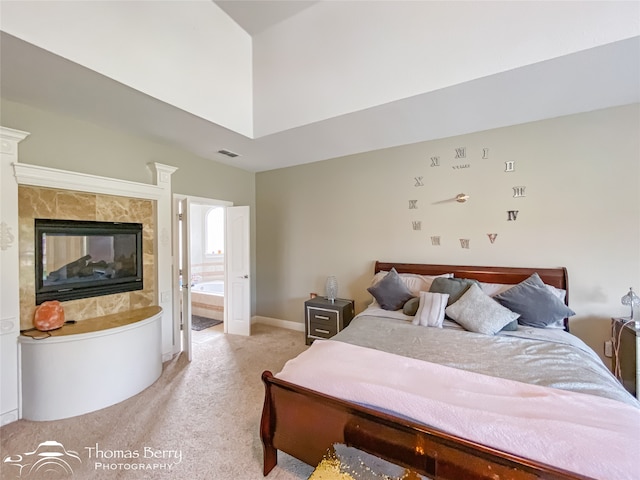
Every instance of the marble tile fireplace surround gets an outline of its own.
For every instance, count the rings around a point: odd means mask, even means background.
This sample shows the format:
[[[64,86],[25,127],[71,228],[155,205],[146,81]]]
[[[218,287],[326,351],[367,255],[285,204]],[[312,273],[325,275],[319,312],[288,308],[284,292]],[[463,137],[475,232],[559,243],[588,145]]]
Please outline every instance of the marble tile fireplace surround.
[[[148,164],[155,184],[145,184],[18,163],[18,144],[29,134],[0,126],[0,173],[1,199],[0,222],[0,265],[2,272],[0,283],[1,368],[0,373],[0,426],[23,417],[23,406],[27,406],[30,419],[49,419],[64,418],[67,414],[58,417],[56,412],[40,415],[37,396],[49,396],[55,392],[34,392],[33,374],[24,370],[33,363],[33,358],[25,360],[26,351],[30,355],[48,340],[57,345],[70,344],[70,340],[93,342],[91,333],[70,335],[63,341],[58,337],[52,337],[34,345],[24,341],[19,331],[31,328],[35,305],[34,246],[34,218],[134,222],[143,224],[143,257],[144,289],[136,291],[63,302],[66,318],[98,325],[103,316],[113,321],[115,314],[126,316],[136,312],[153,312],[152,318],[139,322],[153,329],[155,342],[133,337],[131,331],[144,329],[124,328],[130,354],[134,357],[142,354],[142,350],[152,350],[154,358],[148,361],[149,371],[142,385],[126,387],[133,394],[152,383],[161,370],[161,363],[177,353],[173,340],[174,335],[171,267],[171,176],[176,167],[154,163]],[[97,334],[101,343],[106,343],[102,357],[94,360],[104,362],[122,350],[107,342],[118,342],[122,339],[110,333],[121,331],[117,328]],[[88,406],[79,401],[77,411],[81,413],[106,406],[99,403]],[[75,355],[63,355],[67,362],[82,363]],[[20,354],[19,343],[23,343],[22,372],[18,359]],[[65,399],[74,396],[74,391],[65,390]],[[82,399],[86,392],[77,391],[75,396]]]
[[[88,298],[64,302],[65,318],[79,321],[148,306],[155,305],[155,266],[154,255],[155,221],[154,216],[155,202],[151,200],[64,190],[23,185],[19,185],[18,192],[19,221],[20,285],[20,330],[31,328],[35,310],[34,241],[34,218],[74,220],[117,221],[143,223],[143,268],[144,290]]]
[[[101,316],[154,305],[156,297],[155,284],[154,240],[155,238],[154,201],[150,200],[90,193],[20,185],[18,189],[18,206],[20,230],[19,243],[20,261],[20,330],[31,328],[35,310],[34,243],[34,218],[69,220],[78,220],[117,221],[142,223],[143,242],[142,240],[144,289],[139,291],[114,294],[69,301],[64,303],[65,318],[79,321]]]

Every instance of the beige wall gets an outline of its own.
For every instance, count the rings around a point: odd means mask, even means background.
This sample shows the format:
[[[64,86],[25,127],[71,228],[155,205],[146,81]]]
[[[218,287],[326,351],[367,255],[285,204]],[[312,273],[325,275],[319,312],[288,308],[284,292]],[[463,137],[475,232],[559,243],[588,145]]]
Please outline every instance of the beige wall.
[[[165,145],[148,139],[104,128],[100,126],[57,113],[48,112],[3,99],[0,104],[2,126],[30,132],[29,136],[20,145],[20,162],[151,184],[153,176],[147,166],[148,162],[157,162],[179,168],[172,176],[172,188],[175,193],[232,201],[237,205],[254,205],[254,173],[211,161],[189,153],[182,149]]]
[[[578,313],[571,324],[572,331],[602,354],[602,343],[609,335],[609,317],[629,313],[619,302],[631,284],[640,289],[640,109],[638,105],[621,107],[394,148],[256,174],[258,283],[257,314],[302,323],[304,301],[312,291],[323,294],[326,275],[335,274],[339,280],[339,296],[355,299],[358,312],[372,299],[366,291],[375,260],[432,263],[542,267],[567,266],[570,279],[570,306]],[[454,202],[436,203],[453,197],[460,192],[472,197],[464,204]],[[526,186],[525,198],[513,198],[513,186]],[[466,159],[455,159],[455,148],[466,147]],[[517,221],[507,221],[507,210],[518,210]],[[505,161],[515,160],[515,172],[505,172]],[[440,156],[440,167],[431,167],[432,156]],[[412,221],[422,222],[421,231],[413,230]],[[432,245],[431,236],[440,236],[440,246]],[[498,233],[494,244],[489,241],[488,233]],[[416,187],[415,177],[421,176],[424,186]],[[468,239],[470,248],[462,248],[460,239]],[[416,200],[417,209],[409,209],[409,200]],[[482,159],[482,148],[488,148],[488,159]],[[469,168],[452,168],[467,164]]]
[[[29,132],[29,136],[20,143],[20,162],[37,165],[144,183],[153,183],[153,175],[146,164],[156,162],[179,168],[172,176],[172,191],[177,193],[232,202],[236,205],[248,205],[251,209],[251,250],[252,264],[255,265],[255,174],[205,159],[176,148],[137,136],[104,128],[100,126],[57,113],[36,109],[26,105],[1,99],[0,108],[1,114],[0,122],[3,126]],[[255,311],[255,288],[252,288],[252,311]],[[163,259],[169,263],[172,259]]]

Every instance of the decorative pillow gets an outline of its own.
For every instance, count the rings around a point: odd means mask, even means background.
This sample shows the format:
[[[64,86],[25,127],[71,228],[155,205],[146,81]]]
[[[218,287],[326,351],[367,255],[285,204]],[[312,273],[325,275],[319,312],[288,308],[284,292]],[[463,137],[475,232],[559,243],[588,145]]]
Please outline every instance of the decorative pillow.
[[[406,302],[414,296],[399,276],[395,269],[392,269],[381,281],[374,286],[367,289],[373,296],[383,309],[388,310],[396,310],[401,309]]]
[[[413,297],[404,304],[403,309],[403,313],[408,316],[415,316],[419,307],[420,301],[420,297]]]
[[[557,296],[550,292],[536,272],[527,279],[508,290],[494,297],[500,304],[511,310],[520,314],[518,321],[521,325],[543,328],[550,326],[554,326],[565,318],[575,315],[575,312],[565,305]]]
[[[449,296],[448,294],[428,292],[420,292],[418,309],[412,322],[415,325],[420,325],[430,327],[435,327],[442,328],[445,312],[445,310]]]
[[[517,284],[508,284],[490,283],[480,282],[479,284],[484,293],[492,297],[494,297],[510,289]],[[566,290],[562,289],[546,284],[544,284],[546,288],[560,300],[564,303],[566,295]]]
[[[429,291],[435,293],[445,293],[449,295],[448,306],[458,301],[472,284],[477,284],[479,283],[475,280],[460,278],[435,278],[433,281]]]
[[[479,284],[483,292],[489,296],[492,297],[502,293],[516,285],[514,284],[506,284],[494,283],[480,282]]]
[[[458,301],[446,308],[446,314],[466,329],[473,332],[489,335],[494,335],[512,321],[518,319],[519,314],[512,311],[498,303],[490,297],[485,294],[477,284],[472,284]]]
[[[485,294],[491,297],[493,297],[515,286],[515,284],[507,284],[493,283],[479,282],[480,287]],[[501,331],[517,331],[518,327],[518,323],[516,319],[505,326]]]
[[[518,327],[518,323],[517,319],[512,321],[502,328],[501,331],[517,331]]]
[[[450,273],[434,276],[429,275],[409,274],[403,273],[398,275],[403,281],[412,293],[415,298],[419,297],[419,291],[428,291],[434,279],[439,277],[452,278],[454,274]],[[370,286],[374,286],[382,280],[389,272],[385,271],[379,271],[374,277]]]

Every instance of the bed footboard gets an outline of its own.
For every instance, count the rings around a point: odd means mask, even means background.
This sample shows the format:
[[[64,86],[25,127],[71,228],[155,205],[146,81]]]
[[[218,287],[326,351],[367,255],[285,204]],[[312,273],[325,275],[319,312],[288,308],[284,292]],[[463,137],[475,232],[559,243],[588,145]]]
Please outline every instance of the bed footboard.
[[[308,394],[308,390],[277,379],[268,371],[263,373],[262,378],[265,385],[265,397],[260,428],[264,454],[264,472],[266,476],[277,463],[277,449],[285,452],[310,465],[316,465],[320,462],[328,447],[334,443],[344,442],[343,430],[349,416],[343,406],[336,405],[330,397],[325,396],[328,402],[322,402],[321,398]]]
[[[585,479],[588,478],[503,452],[397,417],[335,398],[278,379],[266,370],[262,376],[265,387],[265,397],[261,421],[260,431],[264,454],[264,476],[268,474],[277,464],[277,451],[281,450],[312,466],[317,465],[332,444],[341,443],[351,446],[401,466],[412,469],[434,480],[454,480],[462,478],[473,480],[497,480],[502,479],[519,480],[542,479],[554,480]]]

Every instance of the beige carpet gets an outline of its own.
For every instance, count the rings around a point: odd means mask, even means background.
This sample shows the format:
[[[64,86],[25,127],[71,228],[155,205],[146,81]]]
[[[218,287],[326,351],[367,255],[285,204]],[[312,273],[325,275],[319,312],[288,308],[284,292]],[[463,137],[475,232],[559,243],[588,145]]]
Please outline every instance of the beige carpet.
[[[230,479],[262,479],[262,447],[259,436],[259,422],[262,406],[263,388],[260,376],[263,370],[279,371],[285,362],[305,349],[304,333],[257,324],[250,338],[221,334],[212,336],[201,343],[194,343],[193,362],[187,363],[182,355],[166,363],[161,377],[154,385],[130,399],[102,410],[73,418],[50,422],[18,421],[0,428],[2,461],[8,456],[19,461],[19,456],[35,450],[41,442],[52,441],[61,443],[65,449],[77,452],[81,462],[71,459],[72,474],[58,475],[41,471],[25,478],[46,479],[60,478],[81,479]],[[266,479],[271,480],[306,479],[314,469],[285,454],[279,453],[279,464]],[[0,465],[0,478],[5,479],[19,478],[17,466],[4,461]],[[102,464],[110,465],[107,471]]]

